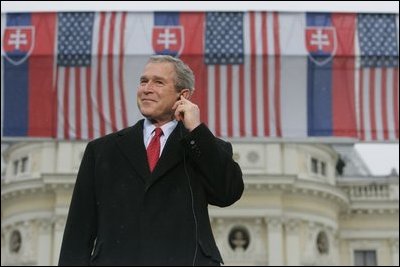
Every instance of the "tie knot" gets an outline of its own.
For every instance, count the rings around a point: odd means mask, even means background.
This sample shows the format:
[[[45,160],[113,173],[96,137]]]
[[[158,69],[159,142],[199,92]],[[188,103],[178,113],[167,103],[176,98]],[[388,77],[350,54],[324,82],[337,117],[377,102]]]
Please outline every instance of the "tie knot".
[[[163,133],[163,132],[161,128],[157,127],[158,128],[155,128],[154,132],[155,130],[155,137],[159,137],[164,134]]]

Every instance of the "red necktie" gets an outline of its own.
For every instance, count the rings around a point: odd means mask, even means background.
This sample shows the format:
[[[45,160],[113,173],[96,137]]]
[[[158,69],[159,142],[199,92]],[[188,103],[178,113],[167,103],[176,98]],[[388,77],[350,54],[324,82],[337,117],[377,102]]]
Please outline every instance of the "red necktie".
[[[156,128],[155,130],[155,134],[151,140],[147,148],[147,156],[150,169],[151,173],[152,172],[157,163],[158,160],[160,155],[160,138],[163,133],[161,128]]]

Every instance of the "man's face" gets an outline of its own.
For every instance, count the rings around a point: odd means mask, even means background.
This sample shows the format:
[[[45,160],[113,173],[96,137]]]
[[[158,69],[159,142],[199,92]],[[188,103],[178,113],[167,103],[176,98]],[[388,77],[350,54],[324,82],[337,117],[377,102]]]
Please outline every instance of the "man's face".
[[[149,119],[161,123],[169,122],[172,119],[174,112],[172,108],[174,104],[179,98],[179,94],[175,88],[175,71],[172,63],[164,62],[162,63],[148,63],[145,67],[140,79],[140,84],[137,93],[137,103],[142,115]]]

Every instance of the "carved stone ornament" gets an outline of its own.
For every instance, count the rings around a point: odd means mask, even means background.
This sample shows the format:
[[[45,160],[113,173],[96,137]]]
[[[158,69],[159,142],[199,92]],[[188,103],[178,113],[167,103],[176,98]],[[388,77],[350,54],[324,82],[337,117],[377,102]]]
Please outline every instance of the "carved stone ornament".
[[[316,241],[316,245],[319,253],[322,254],[328,254],[329,250],[329,241],[327,236],[325,232],[322,231],[318,233]]]
[[[12,253],[17,253],[20,251],[22,244],[22,239],[21,234],[18,230],[14,230],[11,234],[9,244],[11,254]]]
[[[250,241],[250,238],[249,233],[246,228],[240,226],[236,227],[235,227],[230,231],[229,236],[229,241],[230,247],[235,251],[240,250],[245,251],[249,245]]]

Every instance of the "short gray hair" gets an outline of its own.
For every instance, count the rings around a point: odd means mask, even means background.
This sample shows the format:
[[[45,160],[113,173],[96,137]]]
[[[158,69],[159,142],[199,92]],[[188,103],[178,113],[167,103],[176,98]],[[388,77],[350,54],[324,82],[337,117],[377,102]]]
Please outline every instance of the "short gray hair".
[[[162,63],[166,62],[171,63],[174,65],[176,75],[175,80],[175,87],[179,93],[181,91],[184,89],[189,89],[191,94],[193,93],[194,89],[195,78],[193,72],[188,65],[185,64],[181,59],[173,57],[169,55],[154,55],[149,58],[148,63]]]

